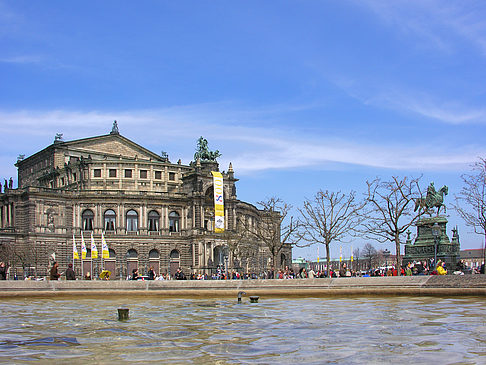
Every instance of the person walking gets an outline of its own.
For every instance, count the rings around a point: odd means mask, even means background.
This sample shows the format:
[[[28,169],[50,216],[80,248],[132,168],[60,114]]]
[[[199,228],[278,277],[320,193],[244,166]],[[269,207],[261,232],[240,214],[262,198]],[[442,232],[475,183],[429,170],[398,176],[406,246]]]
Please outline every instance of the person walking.
[[[339,271],[339,276],[342,277],[346,277],[347,270],[347,266],[346,263],[343,263]]]
[[[56,262],[54,262],[53,265],[50,270],[50,280],[58,280],[61,275],[58,272],[58,263]]]
[[[73,267],[73,265],[70,263],[68,266],[68,268],[65,273],[66,279],[67,280],[76,280],[75,270],[74,272]]]
[[[0,280],[6,280],[7,276],[7,267],[4,262],[0,262]]]
[[[445,268],[445,262],[442,262],[439,260],[436,270],[438,275],[447,275],[447,270]]]
[[[139,276],[139,273],[137,268],[136,268],[132,270],[132,275],[131,280],[138,280]]]
[[[153,268],[154,267],[150,267],[149,271],[148,272],[148,280],[155,280],[155,272]]]
[[[185,276],[180,267],[177,270],[177,271],[175,275],[175,279],[178,280],[184,280],[186,279]]]

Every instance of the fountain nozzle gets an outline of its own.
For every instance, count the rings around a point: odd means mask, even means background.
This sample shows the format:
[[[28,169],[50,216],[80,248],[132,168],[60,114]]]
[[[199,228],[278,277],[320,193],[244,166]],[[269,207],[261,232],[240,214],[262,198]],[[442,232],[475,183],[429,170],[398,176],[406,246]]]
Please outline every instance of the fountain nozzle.
[[[242,296],[242,295],[246,295],[246,292],[242,291],[239,291],[238,294],[238,303],[241,303],[242,299],[241,300]]]

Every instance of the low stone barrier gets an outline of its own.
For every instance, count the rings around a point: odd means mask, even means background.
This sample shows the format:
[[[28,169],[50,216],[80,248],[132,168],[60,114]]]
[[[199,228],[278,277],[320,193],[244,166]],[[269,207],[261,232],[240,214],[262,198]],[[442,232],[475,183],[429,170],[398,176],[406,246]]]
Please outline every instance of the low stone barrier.
[[[247,296],[254,295],[271,297],[309,297],[387,295],[420,296],[424,295],[447,296],[486,296],[486,275],[475,275],[455,276],[442,276],[368,277],[300,279],[278,280],[206,280],[134,281],[104,281],[100,280],[86,281],[82,280],[70,281],[63,280],[59,281],[0,281],[0,298],[26,297],[78,296],[89,297],[131,295],[132,296],[189,297],[235,297],[239,291],[245,291]]]

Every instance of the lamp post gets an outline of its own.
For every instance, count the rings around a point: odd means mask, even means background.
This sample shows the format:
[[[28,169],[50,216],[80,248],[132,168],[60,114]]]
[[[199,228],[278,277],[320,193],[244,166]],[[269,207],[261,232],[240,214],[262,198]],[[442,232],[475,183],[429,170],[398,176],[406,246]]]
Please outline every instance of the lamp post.
[[[440,241],[441,229],[437,222],[432,226],[432,234],[434,238],[434,266],[437,266],[437,248]]]
[[[223,259],[224,268],[226,279],[228,279],[228,271],[229,255],[229,251],[228,246],[224,246],[222,253],[223,255],[222,259]]]
[[[383,252],[383,256],[385,257],[385,264],[386,268],[388,266],[388,262],[387,260],[390,255],[390,251],[387,249],[386,248]]]

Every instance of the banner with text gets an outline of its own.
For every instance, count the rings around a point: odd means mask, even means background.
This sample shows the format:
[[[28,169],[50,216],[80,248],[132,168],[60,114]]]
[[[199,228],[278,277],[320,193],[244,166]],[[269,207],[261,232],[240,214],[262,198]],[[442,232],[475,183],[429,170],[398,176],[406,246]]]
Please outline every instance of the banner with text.
[[[81,245],[82,259],[85,260],[87,256],[87,249],[84,238],[83,233],[81,230]]]
[[[214,192],[215,214],[215,232],[218,233],[224,232],[224,210],[223,187],[223,177],[221,173],[212,171],[213,179]]]

